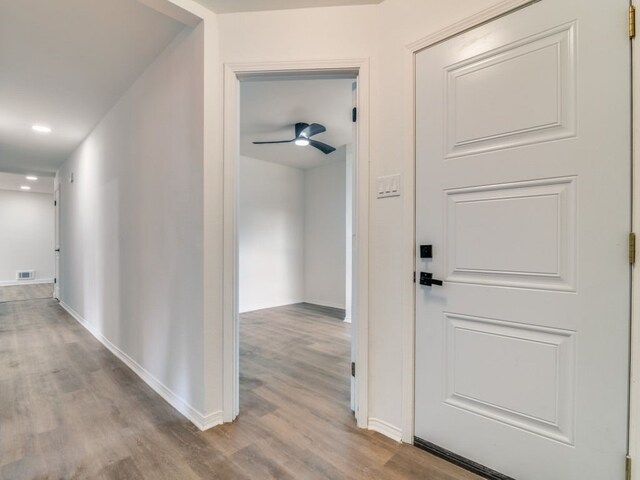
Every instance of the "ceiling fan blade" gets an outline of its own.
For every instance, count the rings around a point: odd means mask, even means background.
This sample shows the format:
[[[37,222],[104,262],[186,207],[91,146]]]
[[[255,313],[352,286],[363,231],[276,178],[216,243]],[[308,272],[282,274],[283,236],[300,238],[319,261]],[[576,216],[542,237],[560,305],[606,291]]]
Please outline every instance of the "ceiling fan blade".
[[[300,132],[299,136],[301,135],[307,138],[311,138],[313,136],[326,131],[326,128],[322,125],[320,124],[314,123],[310,125],[309,125]]]
[[[254,144],[275,144],[286,143],[290,143],[295,141],[295,139],[291,140],[281,141],[257,141],[251,142]]]
[[[336,150],[335,148],[322,142],[317,141],[313,140],[309,140],[309,144],[323,152],[325,154],[329,154]]]
[[[295,137],[297,138],[300,136],[301,132],[305,130],[308,126],[309,128],[309,124],[301,122],[295,124]]]

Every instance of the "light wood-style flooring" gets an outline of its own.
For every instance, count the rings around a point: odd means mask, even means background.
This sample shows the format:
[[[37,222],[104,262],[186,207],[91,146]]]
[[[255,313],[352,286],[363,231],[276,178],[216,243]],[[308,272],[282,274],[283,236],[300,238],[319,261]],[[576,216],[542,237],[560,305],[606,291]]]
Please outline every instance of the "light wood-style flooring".
[[[356,428],[349,406],[349,358],[348,325],[319,309],[304,304],[243,314],[241,324],[241,415],[236,421],[201,433],[100,344],[51,299],[0,303],[0,479],[239,479],[395,479],[470,480],[479,478],[413,447],[397,443],[376,433]]]
[[[53,283],[46,283],[44,284],[28,284],[20,285],[0,286],[0,303],[11,301],[18,301],[48,298],[53,298]]]

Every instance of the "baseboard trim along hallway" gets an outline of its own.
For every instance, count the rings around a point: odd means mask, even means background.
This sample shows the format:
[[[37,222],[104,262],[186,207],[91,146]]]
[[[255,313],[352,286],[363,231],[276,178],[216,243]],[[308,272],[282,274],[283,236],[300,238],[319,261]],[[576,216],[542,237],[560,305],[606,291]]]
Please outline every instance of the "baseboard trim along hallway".
[[[223,412],[219,411],[204,415],[165,385],[128,355],[106,338],[98,331],[77,312],[63,301],[59,301],[60,306],[88,331],[95,338],[128,367],[150,387],[179,412],[183,415],[202,431],[206,430],[223,423]]]

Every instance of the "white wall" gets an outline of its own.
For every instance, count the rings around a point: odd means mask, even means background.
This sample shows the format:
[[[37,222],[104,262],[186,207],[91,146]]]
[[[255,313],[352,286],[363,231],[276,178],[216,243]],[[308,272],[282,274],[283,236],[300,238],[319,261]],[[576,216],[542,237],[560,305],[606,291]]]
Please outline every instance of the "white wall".
[[[299,169],[247,157],[241,157],[239,167],[239,203],[238,226],[239,260],[239,311],[243,312],[302,302],[304,298],[304,234],[305,216],[304,173]]]
[[[305,170],[304,175],[305,213],[304,238],[304,302],[345,309],[346,250],[346,148],[342,147],[326,159],[328,164]]]
[[[239,311],[243,312],[303,302],[345,309],[346,258],[345,254],[346,232],[346,197],[345,147],[335,153],[326,165],[305,170],[247,157],[241,157],[239,167],[239,204],[238,223],[239,261]]]
[[[54,217],[53,194],[37,193],[7,190],[0,190],[0,285],[29,283],[24,281],[16,281],[16,270],[35,270],[35,282],[53,282],[54,274]]]
[[[400,435],[403,431],[403,409],[407,400],[403,391],[403,359],[406,319],[412,316],[413,291],[411,258],[414,244],[412,222],[410,186],[413,178],[412,135],[412,60],[407,45],[475,13],[502,2],[498,0],[386,0],[378,5],[319,8],[219,15],[221,63],[327,60],[331,59],[369,58],[371,63],[370,86],[370,177],[369,328],[369,384],[368,413],[371,425],[383,426],[386,434]],[[375,200],[375,177],[400,173],[404,179],[405,196]],[[300,48],[299,38],[304,38],[304,48]]]
[[[193,30],[185,29],[128,90],[60,169],[57,179],[61,189],[61,300],[86,322],[88,328],[137,365],[155,387],[183,411],[203,424],[209,421],[205,393],[205,380],[203,302],[203,175],[203,110],[203,48],[204,28],[200,25]],[[219,401],[210,406],[221,408]],[[68,182],[73,173],[74,183]]]
[[[347,147],[345,163],[346,169],[345,186],[346,198],[345,239],[346,243],[345,250],[345,263],[346,267],[345,276],[345,321],[352,322],[353,300],[354,287],[353,283],[354,275],[354,267],[353,256],[355,244],[354,227],[354,209],[355,205],[354,201],[356,189],[355,180],[355,143],[350,143]]]

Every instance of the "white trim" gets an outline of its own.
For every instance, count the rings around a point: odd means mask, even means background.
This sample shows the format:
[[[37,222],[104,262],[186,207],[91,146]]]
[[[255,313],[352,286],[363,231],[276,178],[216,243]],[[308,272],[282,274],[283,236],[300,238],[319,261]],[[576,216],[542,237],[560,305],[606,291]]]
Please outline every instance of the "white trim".
[[[345,317],[343,321],[343,322],[348,323],[352,323],[352,321],[351,317]]]
[[[115,356],[119,359],[174,408],[188,419],[201,430],[206,430],[222,423],[222,411],[215,412],[205,415],[200,412],[159,380],[108,339],[92,325],[88,322],[77,312],[63,301],[59,301],[59,305],[65,310]]]
[[[402,442],[413,444],[415,421],[415,392],[414,388],[415,376],[415,285],[413,278],[416,263],[415,254],[415,168],[416,164],[415,151],[416,136],[415,131],[415,56],[419,51],[533,3],[540,0],[503,0],[502,2],[480,11],[453,24],[405,46],[404,65],[407,91],[411,93],[407,97],[406,111],[408,116],[406,120],[408,125],[406,142],[408,154],[405,160],[405,169],[408,179],[403,185],[404,192],[403,209],[408,213],[403,230],[408,234],[406,247],[402,250],[407,252],[402,261],[404,286],[403,291],[407,292],[403,304],[403,316],[402,401]]]
[[[238,356],[238,327],[236,322],[238,309],[237,283],[238,256],[236,239],[237,233],[237,161],[239,149],[238,133],[239,127],[239,77],[258,74],[287,73],[316,74],[353,72],[357,77],[358,108],[359,112],[357,125],[358,133],[355,176],[357,180],[356,191],[354,196],[357,240],[354,256],[355,271],[354,314],[357,320],[355,334],[356,362],[358,366],[358,375],[356,379],[356,419],[359,427],[364,428],[368,426],[368,289],[369,265],[369,58],[355,59],[336,59],[290,62],[270,62],[225,64],[224,81],[224,257],[223,275],[224,289],[223,314],[223,408],[225,421],[232,421],[239,413]]]
[[[408,214],[403,216],[405,223],[403,229],[407,234],[406,238],[407,244],[402,250],[407,253],[402,256],[403,276],[402,274],[403,290],[406,294],[402,307],[403,319],[402,340],[403,344],[402,355],[402,410],[401,415],[402,441],[413,445],[414,433],[414,415],[415,335],[415,284],[414,280],[415,270],[415,171],[416,164],[415,157],[415,50],[405,50],[404,61],[405,76],[407,83],[407,91],[412,93],[406,97],[408,104],[405,109],[408,117],[405,121],[408,126],[406,140],[409,154],[405,160],[405,171],[408,177],[403,183],[404,194],[401,198],[403,210]]]
[[[333,308],[341,310],[345,310],[346,308],[344,304],[339,304],[334,302],[317,300],[311,299],[306,299],[302,302],[323,307],[326,307]]]
[[[31,285],[36,284],[43,284],[54,283],[54,278],[47,278],[45,279],[21,280],[0,281],[0,286],[15,286],[31,284]]]
[[[631,267],[631,319],[630,360],[629,443],[628,450],[629,454],[634,461],[631,462],[631,479],[640,479],[640,420],[640,308],[640,270],[637,264]],[[638,143],[640,123],[640,110],[638,106],[638,100],[640,93],[640,82],[638,72],[640,57],[640,50],[632,43],[631,67],[632,71],[632,163],[633,167],[632,188],[632,221],[631,230],[637,234],[640,223],[640,198],[638,194],[640,186],[640,164],[638,160],[640,156],[640,141]]]
[[[403,433],[401,429],[390,424],[386,422],[376,418],[369,418],[368,429],[379,433],[388,437],[397,442],[403,442]]]
[[[60,215],[61,211],[60,206],[60,185],[57,179],[57,174],[54,183],[54,192],[53,196],[54,200],[54,250],[53,254],[54,258],[54,277],[52,280],[54,283],[52,298],[57,299],[60,297],[60,241],[61,237],[60,232]]]

